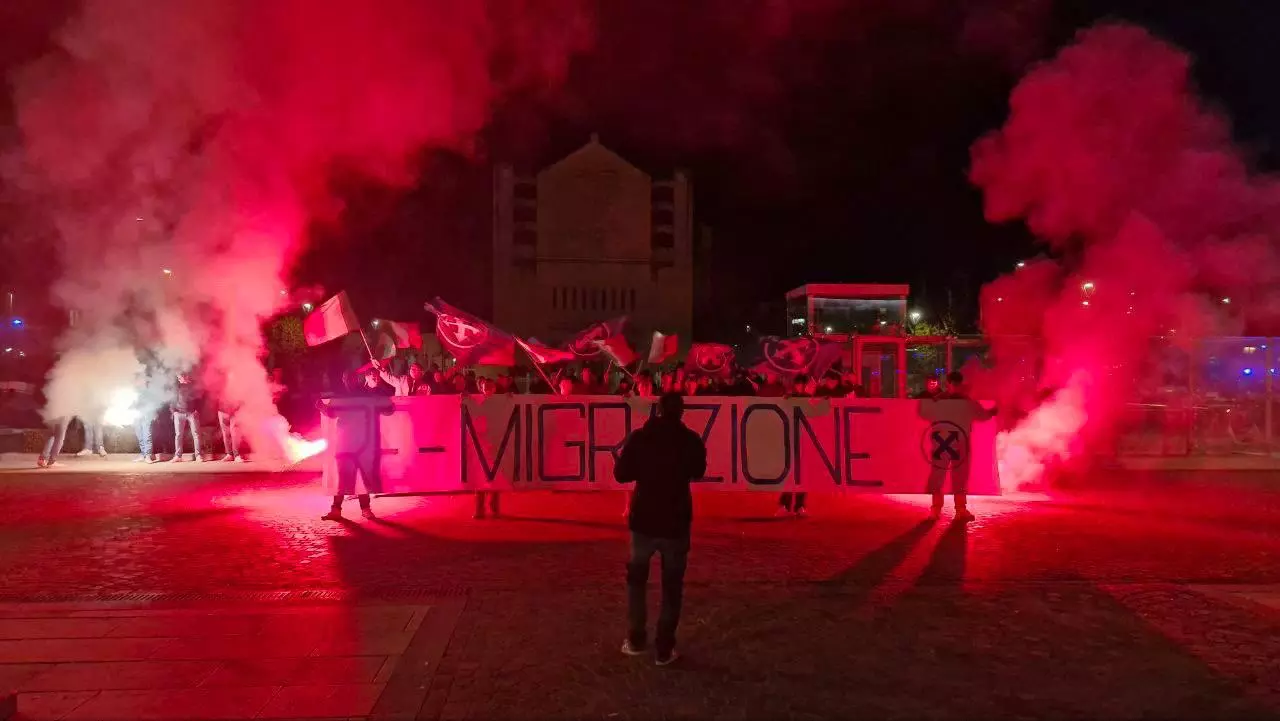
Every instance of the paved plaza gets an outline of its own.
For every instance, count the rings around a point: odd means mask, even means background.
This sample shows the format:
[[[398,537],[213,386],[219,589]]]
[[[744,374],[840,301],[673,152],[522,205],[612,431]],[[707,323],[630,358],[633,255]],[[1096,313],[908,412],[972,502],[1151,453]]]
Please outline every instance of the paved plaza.
[[[811,497],[812,517],[776,520],[770,495],[700,494],[680,641],[683,659],[668,669],[621,655],[626,537],[618,493],[509,493],[500,520],[472,521],[468,496],[375,498],[379,521],[320,522],[327,504],[310,473],[125,471],[105,470],[0,471],[0,687],[17,692],[17,719],[395,718],[399,719],[900,718],[1280,718],[1280,490],[1277,474],[1127,474],[1094,479],[1111,490],[977,500],[974,524],[924,523],[925,502],[919,497]]]

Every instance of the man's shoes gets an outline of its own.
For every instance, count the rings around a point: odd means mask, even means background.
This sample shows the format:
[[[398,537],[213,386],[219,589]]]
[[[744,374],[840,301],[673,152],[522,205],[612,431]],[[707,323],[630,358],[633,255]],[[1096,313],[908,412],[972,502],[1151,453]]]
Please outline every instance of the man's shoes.
[[[795,515],[798,517],[804,517],[808,516],[806,507],[801,507],[795,510]]]
[[[655,664],[658,666],[666,666],[676,661],[679,657],[678,653],[675,649],[671,649],[665,656],[661,654],[657,655],[655,659]]]
[[[52,462],[50,461],[47,462],[44,457],[39,457],[37,460],[37,467],[40,468],[47,467],[47,465],[51,465]]]
[[[957,509],[954,521],[962,523],[967,523],[975,520],[975,516],[969,510],[961,508],[963,509]]]
[[[941,517],[941,513],[942,509],[934,507],[930,511],[928,517],[929,521],[936,521]]]
[[[134,459],[133,459],[132,463],[150,463],[151,459],[147,456],[143,455],[140,455]]]
[[[245,463],[250,462],[248,458],[242,455],[238,456],[236,456],[235,461],[241,463]]]
[[[486,514],[483,508],[475,511],[473,515],[473,520],[483,520],[486,518]]]
[[[376,520],[377,518],[370,507],[362,507],[361,510],[362,517],[366,520]]]
[[[204,463],[205,461],[204,457],[202,455],[196,454],[194,457],[194,461],[197,463]]]
[[[105,459],[108,458],[108,454],[106,448],[100,446],[97,450],[97,455]]]
[[[628,639],[624,641],[620,651],[625,655],[630,656],[636,656],[643,655],[646,649],[642,646],[636,646]]]
[[[322,516],[320,520],[337,521],[341,521],[343,518],[340,508],[332,508],[329,512]]]
[[[788,516],[792,513],[790,509],[779,505],[775,513],[775,517],[783,517]]]
[[[182,454],[174,454],[172,458],[171,458],[169,462],[174,463],[178,463],[183,462]]]
[[[235,459],[232,454],[225,454],[221,459],[222,462],[233,462]]]
[[[91,455],[92,451],[86,447],[74,454],[78,457],[85,457]]]

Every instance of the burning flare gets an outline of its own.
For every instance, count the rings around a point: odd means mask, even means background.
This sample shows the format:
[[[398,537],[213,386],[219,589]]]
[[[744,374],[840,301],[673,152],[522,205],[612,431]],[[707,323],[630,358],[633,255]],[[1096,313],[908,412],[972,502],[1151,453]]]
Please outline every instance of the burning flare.
[[[121,388],[116,390],[111,394],[109,404],[103,415],[102,420],[104,424],[120,427],[130,426],[135,422],[139,415],[137,404],[139,400],[139,394],[137,390],[132,388]]]
[[[310,440],[297,433],[290,431],[286,420],[280,416],[276,416],[270,423],[272,432],[285,456],[290,464],[295,464],[323,452],[327,447],[327,441],[323,439]]]

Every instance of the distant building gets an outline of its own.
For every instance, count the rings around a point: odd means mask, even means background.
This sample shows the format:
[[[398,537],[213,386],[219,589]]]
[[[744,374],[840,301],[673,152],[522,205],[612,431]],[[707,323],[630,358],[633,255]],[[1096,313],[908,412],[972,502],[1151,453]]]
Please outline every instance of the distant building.
[[[694,269],[694,229],[690,183],[683,173],[676,171],[671,179],[654,179],[607,148],[594,135],[586,145],[531,177],[518,175],[510,165],[497,166],[494,179],[493,262],[494,323],[510,332],[555,343],[595,322],[623,315],[631,317],[635,339],[643,352],[652,331],[679,334],[684,345],[690,340],[693,321]]]

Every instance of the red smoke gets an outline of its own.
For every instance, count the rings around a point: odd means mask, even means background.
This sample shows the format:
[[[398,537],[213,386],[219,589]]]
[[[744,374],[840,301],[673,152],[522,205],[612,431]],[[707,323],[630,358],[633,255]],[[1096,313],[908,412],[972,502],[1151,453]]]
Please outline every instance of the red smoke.
[[[260,323],[282,305],[282,280],[300,248],[309,219],[335,211],[328,178],[337,166],[395,184],[413,179],[415,154],[429,146],[467,147],[502,93],[560,82],[572,54],[590,38],[590,23],[578,0],[165,0],[89,0],[57,34],[57,49],[19,72],[13,81],[21,145],[9,164],[9,179],[28,193],[27,202],[57,228],[63,271],[57,298],[82,319],[63,349],[143,346],[159,355],[165,375],[203,363],[228,400],[244,404],[251,440],[262,449],[272,435],[274,412],[262,367]],[[102,368],[94,378],[73,377],[56,367],[50,381],[86,398],[97,385],[129,383],[124,369]]]
[[[984,190],[987,220],[995,222],[1023,219],[1059,259],[1031,263],[983,289],[983,323],[997,354],[1010,355],[1011,333],[1038,335],[1044,363],[1030,414],[1003,438],[1006,476],[1015,483],[1039,480],[1046,465],[1109,441],[1155,335],[1186,339],[1272,325],[1277,317],[1276,282],[1280,277],[1280,260],[1274,250],[1280,223],[1280,187],[1275,178],[1252,174],[1231,139],[1227,120],[1195,95],[1190,78],[1191,61],[1186,53],[1131,25],[1104,25],[1081,32],[1075,43],[1027,74],[1013,91],[1010,116],[1003,128],[979,140],[972,148],[972,180]],[[1018,386],[1019,374],[998,361],[995,375],[985,381],[1008,388]]]

